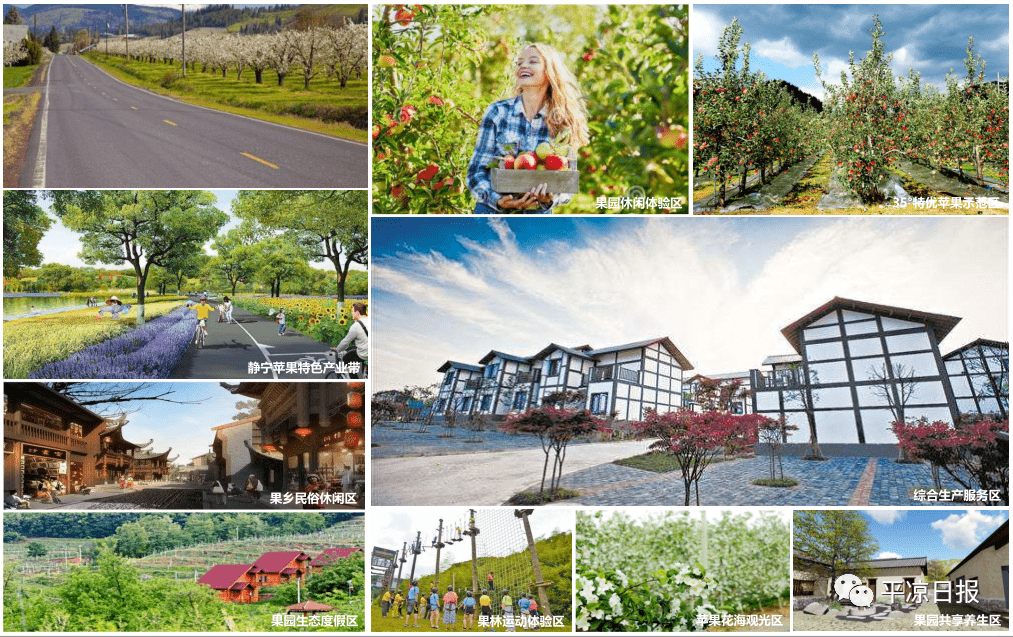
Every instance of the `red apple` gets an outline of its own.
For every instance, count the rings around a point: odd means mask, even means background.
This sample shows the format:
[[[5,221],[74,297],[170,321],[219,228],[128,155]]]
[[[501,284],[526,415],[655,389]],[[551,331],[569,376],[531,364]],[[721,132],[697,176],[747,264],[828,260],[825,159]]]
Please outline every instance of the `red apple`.
[[[559,170],[564,170],[567,165],[567,158],[559,155],[552,154],[546,157],[545,164],[546,169],[554,171]]]
[[[513,169],[515,162],[515,157],[510,154],[506,154],[503,159],[505,169]]]

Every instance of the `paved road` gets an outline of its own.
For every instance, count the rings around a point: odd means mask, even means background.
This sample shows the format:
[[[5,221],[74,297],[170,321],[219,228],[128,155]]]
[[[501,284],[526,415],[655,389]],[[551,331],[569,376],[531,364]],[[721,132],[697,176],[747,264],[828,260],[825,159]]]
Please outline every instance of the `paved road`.
[[[44,88],[47,92],[31,141],[28,162],[20,178],[20,187],[73,188],[130,188],[293,187],[366,188],[370,153],[366,145],[186,104],[122,83],[79,56],[55,55],[52,61]]]
[[[208,335],[203,349],[199,349],[192,343],[172,375],[175,379],[243,379],[256,378],[264,380],[281,379],[290,380],[323,379],[324,373],[305,373],[280,371],[262,372],[267,363],[285,365],[314,360],[324,362],[328,346],[290,329],[283,336],[279,336],[277,326],[272,319],[235,307],[233,313],[234,324],[217,324],[218,313],[212,313],[208,325]],[[251,371],[250,363],[256,364],[262,371]]]
[[[414,505],[421,506],[464,505],[499,506],[513,495],[533,485],[536,490],[540,481],[545,455],[540,448],[536,449],[456,455],[374,459],[371,464],[372,485],[371,505]],[[651,441],[609,442],[573,445],[568,446],[564,466],[564,475],[646,452]],[[447,485],[447,488],[419,490],[419,484]]]

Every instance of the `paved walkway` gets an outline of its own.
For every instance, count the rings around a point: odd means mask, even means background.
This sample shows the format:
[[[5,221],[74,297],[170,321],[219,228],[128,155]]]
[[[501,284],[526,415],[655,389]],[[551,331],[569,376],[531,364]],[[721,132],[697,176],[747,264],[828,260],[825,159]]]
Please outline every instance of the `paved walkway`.
[[[409,505],[426,506],[440,505],[485,506],[497,506],[525,488],[540,481],[545,455],[540,448],[456,455],[388,458],[373,457],[371,464],[371,504],[387,506]],[[564,470],[568,472],[578,472],[600,466],[618,466],[608,464],[615,460],[645,453],[649,445],[648,441],[614,442],[570,445],[567,449]]]
[[[490,426],[484,431],[476,433],[461,426],[451,428],[441,425],[431,425],[425,428],[419,423],[374,423],[371,429],[371,457],[375,460],[379,458],[404,457],[428,455],[448,455],[530,449],[541,449],[541,444],[538,438],[531,435],[507,433],[495,426]]]
[[[789,457],[783,459],[785,477],[797,478],[801,484],[788,488],[761,487],[750,484],[752,480],[768,476],[768,457],[759,457],[715,463],[706,469],[699,485],[701,505],[756,506],[796,505],[807,506],[909,506],[951,504],[947,503],[913,501],[908,496],[908,488],[932,486],[930,468],[923,464],[901,464],[887,458],[840,457],[821,461],[810,461]],[[600,506],[683,506],[685,491],[680,472],[658,473],[612,464],[605,464],[568,474],[562,480],[562,487],[578,490],[585,495],[559,504]],[[959,486],[944,478],[942,486],[955,489]],[[696,504],[694,489],[690,503]]]
[[[208,335],[203,349],[198,349],[192,342],[171,376],[175,379],[226,379],[299,380],[322,379],[325,372],[313,374],[286,370],[291,362],[296,371],[300,362],[325,363],[328,346],[298,332],[289,327],[284,335],[278,335],[278,327],[272,318],[262,316],[235,306],[232,324],[217,323],[218,313],[213,311],[208,322]],[[267,374],[262,371],[269,364],[282,366],[279,372],[272,366]],[[251,362],[258,371],[252,371]]]

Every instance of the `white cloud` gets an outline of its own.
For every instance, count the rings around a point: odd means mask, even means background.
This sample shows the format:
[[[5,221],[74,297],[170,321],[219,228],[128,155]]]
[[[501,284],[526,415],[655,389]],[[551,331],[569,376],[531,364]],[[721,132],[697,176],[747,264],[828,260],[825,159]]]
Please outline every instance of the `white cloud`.
[[[1006,340],[1007,230],[1005,220],[982,219],[974,224],[952,219],[839,219],[773,223],[766,218],[739,222],[713,218],[629,219],[603,233],[593,221],[582,222],[566,237],[551,236],[536,246],[520,248],[511,233],[487,243],[458,239],[466,251],[459,257],[411,252],[379,258],[372,269],[377,389],[437,381],[436,369],[445,359],[474,362],[491,349],[529,356],[550,343],[603,346],[668,335],[700,372],[720,373],[758,368],[764,356],[792,351],[779,330],[835,296],[965,317],[941,347],[956,346],[980,337]],[[968,280],[983,288],[968,295]],[[539,219],[550,230],[555,219]]]
[[[882,510],[878,509],[865,511],[866,514],[880,524],[885,525],[891,525],[906,518],[907,512],[902,510]]]
[[[765,58],[793,69],[813,64],[813,58],[812,53],[805,54],[797,48],[787,35],[778,40],[774,41],[766,39],[761,39],[751,47],[757,56]]]
[[[903,556],[897,553],[888,551],[883,551],[875,555],[873,559],[901,559]]]
[[[723,19],[695,6],[692,10],[691,23],[692,33],[693,59],[698,55],[702,55],[707,58],[718,54],[721,33],[727,25]]]
[[[940,531],[943,544],[948,547],[955,550],[973,549],[992,531],[1000,525],[1006,518],[1001,514],[990,516],[976,510],[970,510],[964,514],[952,514],[944,519],[932,522],[931,527]]]

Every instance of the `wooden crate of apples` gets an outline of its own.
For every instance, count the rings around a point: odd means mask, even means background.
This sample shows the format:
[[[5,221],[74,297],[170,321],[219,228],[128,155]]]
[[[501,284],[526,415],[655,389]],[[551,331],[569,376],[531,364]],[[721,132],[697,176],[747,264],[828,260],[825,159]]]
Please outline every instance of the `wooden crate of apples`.
[[[542,142],[532,151],[524,152],[517,155],[506,155],[500,159],[499,165],[492,168],[491,173],[493,190],[502,194],[526,193],[543,183],[548,185],[546,192],[554,194],[566,193],[573,194],[578,192],[578,174],[575,161],[571,163],[565,153],[548,142]]]

